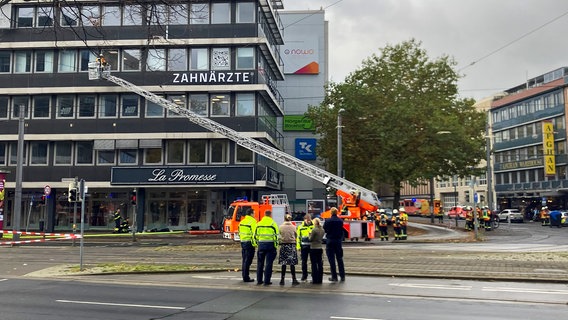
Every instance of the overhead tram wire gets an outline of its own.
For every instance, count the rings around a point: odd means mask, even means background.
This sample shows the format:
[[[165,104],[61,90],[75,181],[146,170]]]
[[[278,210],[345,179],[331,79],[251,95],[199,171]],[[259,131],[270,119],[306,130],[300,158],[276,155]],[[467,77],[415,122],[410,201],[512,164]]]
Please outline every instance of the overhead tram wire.
[[[568,15],[568,10],[560,15],[535,28],[528,32],[513,40],[509,42],[497,49],[487,54],[465,66],[459,69],[458,68],[458,73],[491,56],[519,41],[541,29],[554,22],[567,15]]]
[[[307,15],[298,20],[293,22],[288,25],[283,27],[283,30],[306,19],[316,14],[318,12],[314,12],[314,13]],[[345,0],[339,0],[327,6],[323,7],[323,10],[327,9]]]

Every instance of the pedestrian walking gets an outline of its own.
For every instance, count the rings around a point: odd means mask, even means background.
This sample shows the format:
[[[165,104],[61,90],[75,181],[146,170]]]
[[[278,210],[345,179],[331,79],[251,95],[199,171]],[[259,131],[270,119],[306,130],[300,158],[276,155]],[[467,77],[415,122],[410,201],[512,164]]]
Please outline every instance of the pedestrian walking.
[[[345,274],[343,256],[342,242],[344,238],[343,226],[343,222],[338,216],[338,210],[334,206],[331,210],[331,217],[324,222],[324,229],[326,237],[326,253],[330,266],[331,278],[330,276],[329,281],[336,282],[338,281],[338,273],[341,281],[345,281]]]
[[[292,216],[286,213],[285,217],[285,221],[279,226],[280,240],[279,263],[281,266],[281,276],[280,285],[284,285],[287,266],[290,266],[290,270],[292,278],[292,285],[298,285],[299,283],[296,278],[295,267],[298,263],[298,259],[296,245],[297,238],[296,227],[292,223]]]
[[[249,208],[243,220],[239,224],[238,232],[241,243],[242,261],[242,278],[244,282],[252,282],[255,280],[250,277],[250,267],[253,261],[255,253],[256,242],[254,236],[257,226],[257,222],[253,216],[255,212]]]
[[[310,246],[311,275],[312,279],[312,284],[322,284],[323,278],[323,247],[322,243],[325,232],[321,225],[321,221],[318,217],[313,220],[313,227],[309,236]]]
[[[310,256],[310,243],[309,236],[311,232],[314,227],[310,214],[306,214],[302,223],[298,228],[297,235],[297,247],[300,251],[301,264],[302,274],[301,281],[306,281],[308,276],[308,260]]]
[[[267,286],[272,284],[271,280],[273,265],[273,263],[276,257],[278,244],[279,228],[275,221],[272,218],[272,211],[267,210],[264,217],[258,222],[255,234],[255,240],[258,244],[257,261],[257,285],[263,284]]]

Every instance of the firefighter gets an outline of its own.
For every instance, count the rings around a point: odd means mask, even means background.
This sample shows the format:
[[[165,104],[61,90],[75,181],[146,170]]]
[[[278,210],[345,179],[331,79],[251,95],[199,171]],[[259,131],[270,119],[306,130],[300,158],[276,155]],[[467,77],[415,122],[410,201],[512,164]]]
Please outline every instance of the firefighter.
[[[113,216],[113,220],[115,224],[114,232],[117,233],[120,231],[121,222],[122,218],[121,213],[121,209],[119,208],[114,212]]]
[[[488,207],[486,206],[484,206],[482,212],[482,218],[484,223],[484,227],[486,231],[490,231],[492,230],[491,221],[491,213]]]
[[[542,224],[542,226],[546,226],[550,225],[550,220],[549,211],[547,206],[543,206],[540,212],[540,217]]]
[[[264,217],[257,224],[255,235],[254,234],[255,240],[258,244],[257,263],[257,285],[263,284],[267,286],[272,284],[271,279],[274,259],[276,258],[278,244],[279,228],[275,221],[272,218],[272,211],[267,210]]]
[[[254,234],[256,230],[257,226],[257,222],[253,216],[254,212],[252,208],[248,208],[245,218],[239,223],[238,231],[241,244],[242,262],[242,276],[243,282],[252,282],[255,280],[250,277],[250,267],[254,258],[255,252],[255,248],[257,245],[254,238]]]
[[[399,235],[400,240],[407,240],[407,233],[408,217],[407,213],[406,213],[404,208],[399,208],[400,224],[400,237]]]
[[[465,230],[470,231],[474,229],[473,223],[474,223],[473,209],[469,206],[466,206],[464,210],[466,211],[466,215],[465,219],[466,221],[465,226]]]
[[[128,229],[130,228],[129,223],[129,219],[127,218],[125,218],[120,224],[118,232],[121,233],[127,233],[131,230]]]
[[[301,263],[302,274],[301,281],[307,281],[308,273],[308,260],[310,253],[310,243],[309,236],[314,227],[311,216],[309,213],[304,216],[304,219],[298,229],[297,236],[297,247],[300,251]]]
[[[393,215],[391,219],[394,232],[394,239],[395,241],[400,239],[401,231],[400,218],[399,213],[400,212],[396,209],[393,210]]]
[[[384,209],[380,209],[379,211],[379,215],[377,217],[377,222],[380,233],[380,237],[381,241],[388,241],[388,218],[386,214]]]

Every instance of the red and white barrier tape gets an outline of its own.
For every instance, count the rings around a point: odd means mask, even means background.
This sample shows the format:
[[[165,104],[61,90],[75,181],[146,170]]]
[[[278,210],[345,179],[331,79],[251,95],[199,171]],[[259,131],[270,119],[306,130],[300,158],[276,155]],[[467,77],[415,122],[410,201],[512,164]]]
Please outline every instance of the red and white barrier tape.
[[[55,233],[33,232],[12,231],[4,230],[0,230],[0,233],[7,234],[31,235],[35,236],[39,236],[58,237],[56,238],[47,238],[26,240],[12,241],[6,241],[0,242],[0,245],[9,245],[22,244],[37,243],[49,241],[62,240],[73,240],[71,239],[81,238],[81,235],[75,234]]]

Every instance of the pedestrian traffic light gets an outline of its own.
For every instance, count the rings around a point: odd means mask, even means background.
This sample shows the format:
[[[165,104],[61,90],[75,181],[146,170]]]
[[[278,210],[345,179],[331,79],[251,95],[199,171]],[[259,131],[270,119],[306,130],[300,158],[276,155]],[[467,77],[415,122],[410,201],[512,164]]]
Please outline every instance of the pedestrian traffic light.
[[[68,193],[68,200],[70,203],[77,202],[78,200],[78,190],[76,184],[73,182],[69,184]]]
[[[130,197],[130,201],[132,205],[136,205],[137,199],[136,194],[136,190],[134,190],[133,192],[132,190]]]

